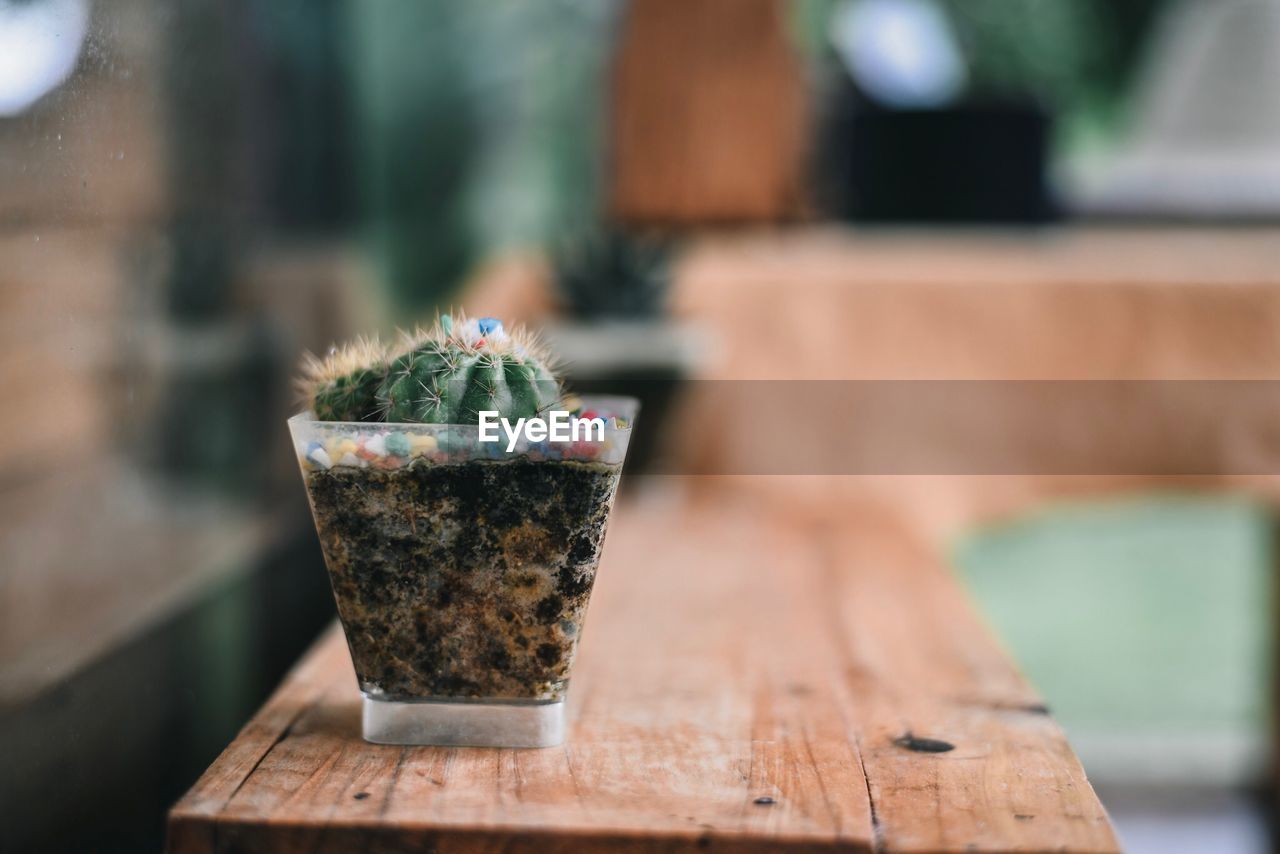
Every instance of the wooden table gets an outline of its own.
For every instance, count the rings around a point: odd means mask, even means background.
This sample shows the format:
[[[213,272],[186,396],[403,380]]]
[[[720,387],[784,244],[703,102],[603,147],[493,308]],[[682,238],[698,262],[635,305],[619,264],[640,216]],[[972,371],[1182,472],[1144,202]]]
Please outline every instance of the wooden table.
[[[964,594],[935,555],[885,517],[850,517],[839,527],[790,514],[785,505],[726,484],[692,493],[666,478],[662,493],[653,482],[618,506],[570,693],[570,735],[563,747],[540,750],[410,748],[370,745],[360,740],[358,695],[347,651],[337,627],[323,637],[256,717],[170,813],[170,852],[251,851],[759,851],[1114,851],[1119,848],[1107,817],[1057,723],[972,613]]]

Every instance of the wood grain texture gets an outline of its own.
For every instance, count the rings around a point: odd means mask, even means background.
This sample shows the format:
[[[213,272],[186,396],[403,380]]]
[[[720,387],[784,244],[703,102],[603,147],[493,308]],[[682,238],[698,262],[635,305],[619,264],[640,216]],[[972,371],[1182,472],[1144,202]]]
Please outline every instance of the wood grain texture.
[[[345,646],[336,628],[324,637],[256,718],[170,814],[170,852],[403,850],[420,851],[964,851],[1117,851],[1108,820],[1059,728],[976,619],[945,567],[882,518],[865,517],[836,528],[785,517],[773,506],[727,488],[716,494],[642,493],[617,509],[570,694],[570,736],[563,747],[543,750],[404,748],[365,744],[359,737],[358,695]],[[902,740],[907,734],[954,744],[948,753],[921,752]]]

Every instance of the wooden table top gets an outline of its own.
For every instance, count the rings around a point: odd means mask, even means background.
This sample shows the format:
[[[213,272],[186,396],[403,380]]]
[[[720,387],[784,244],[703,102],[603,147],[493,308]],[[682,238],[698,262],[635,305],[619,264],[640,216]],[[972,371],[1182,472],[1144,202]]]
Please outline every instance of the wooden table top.
[[[1119,847],[1106,815],[1060,728],[972,612],[965,595],[935,554],[883,518],[855,517],[838,526],[790,515],[783,505],[725,487],[695,493],[642,491],[618,503],[570,691],[568,739],[562,747],[534,750],[378,746],[359,738],[359,697],[347,650],[336,627],[322,638],[265,706],[170,814],[170,852],[411,850],[416,851],[924,851],[1116,851]]]

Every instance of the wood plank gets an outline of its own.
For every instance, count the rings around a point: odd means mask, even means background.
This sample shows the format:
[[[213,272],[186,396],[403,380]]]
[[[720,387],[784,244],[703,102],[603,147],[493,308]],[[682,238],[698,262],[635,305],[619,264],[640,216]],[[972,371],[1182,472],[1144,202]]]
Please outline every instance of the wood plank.
[[[354,678],[348,653],[339,627],[335,625],[327,631],[288,676],[280,688],[184,797],[180,806],[185,820],[170,822],[168,845],[172,851],[218,851],[215,820],[239,789],[257,770],[272,749],[288,736],[303,714],[313,709],[329,689],[335,688],[345,679]]]
[[[858,567],[858,571],[833,573],[830,590],[835,624],[849,653],[847,674],[850,693],[862,703],[858,742],[871,791],[878,831],[889,849],[896,851],[1002,850],[1105,850],[1116,845],[1109,823],[1065,737],[1050,712],[979,623],[964,617],[971,611],[964,593],[930,551],[910,537],[866,536],[860,531],[847,529],[829,541],[841,560]],[[955,748],[939,754],[903,748],[912,738],[942,742]]]
[[[830,226],[703,238],[683,257],[673,295],[673,312],[705,323],[721,357],[708,379],[840,379],[1112,380],[1271,379],[1280,376],[1280,339],[1272,332],[1280,319],[1280,245],[1275,229],[1209,230],[1064,228],[1033,232],[893,231],[868,233]]]
[[[365,744],[359,737],[358,694],[342,639],[331,632],[170,816],[170,852],[365,849],[463,851],[727,850],[1117,850],[1109,824],[1061,732],[1003,654],[975,621],[959,590],[926,551],[905,546],[899,532],[870,517],[843,531],[783,517],[749,497],[724,490],[711,497],[643,496],[620,507],[609,540],[570,696],[571,733],[564,747],[531,751],[390,747]],[[894,742],[909,729],[955,742],[955,751],[919,754]]]

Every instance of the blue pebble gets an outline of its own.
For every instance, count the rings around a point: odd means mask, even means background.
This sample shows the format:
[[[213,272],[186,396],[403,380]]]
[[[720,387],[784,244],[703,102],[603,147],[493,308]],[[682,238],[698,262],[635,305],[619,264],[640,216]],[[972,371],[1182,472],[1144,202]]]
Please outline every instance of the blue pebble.
[[[395,432],[388,435],[385,441],[386,450],[389,455],[403,458],[409,456],[411,449],[410,441],[404,433]]]
[[[486,336],[502,330],[502,323],[499,319],[491,317],[484,317],[477,321],[478,328],[481,334]]]

